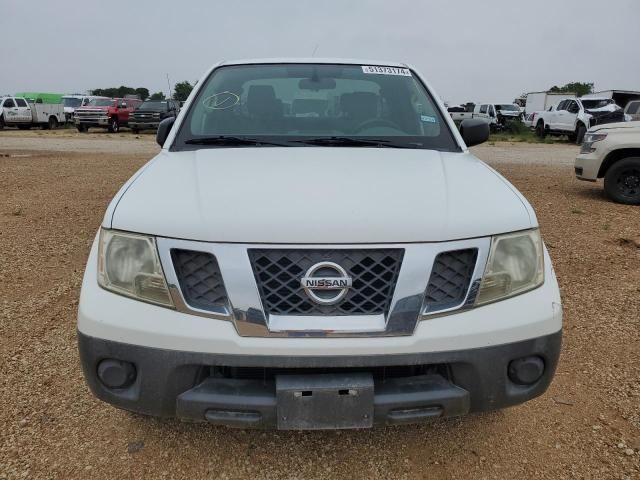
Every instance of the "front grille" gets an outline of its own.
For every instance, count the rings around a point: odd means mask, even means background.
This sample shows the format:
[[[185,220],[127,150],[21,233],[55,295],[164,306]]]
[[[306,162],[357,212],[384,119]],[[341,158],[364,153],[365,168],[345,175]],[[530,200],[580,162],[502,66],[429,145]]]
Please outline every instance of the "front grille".
[[[593,115],[589,122],[590,126],[612,123],[623,122],[624,120],[624,114],[623,110],[618,110],[611,112],[598,112],[591,115]]]
[[[266,314],[287,315],[365,315],[383,314],[388,312],[405,250],[399,249],[341,250],[269,249],[249,249],[249,255],[264,308]],[[342,301],[334,305],[318,305],[310,299],[301,286],[301,279],[310,267],[324,261],[334,262],[342,267],[353,280],[352,286]]]
[[[103,110],[85,110],[83,111],[76,111],[75,113],[77,116],[86,117],[102,116],[107,115],[107,111]]]
[[[187,304],[195,308],[210,310],[227,306],[227,294],[217,260],[212,254],[204,252],[178,249],[171,249],[171,255],[174,267],[183,296]]]
[[[427,313],[459,306],[465,299],[476,263],[477,255],[477,249],[464,249],[439,253],[434,262],[426,293],[426,299]]]

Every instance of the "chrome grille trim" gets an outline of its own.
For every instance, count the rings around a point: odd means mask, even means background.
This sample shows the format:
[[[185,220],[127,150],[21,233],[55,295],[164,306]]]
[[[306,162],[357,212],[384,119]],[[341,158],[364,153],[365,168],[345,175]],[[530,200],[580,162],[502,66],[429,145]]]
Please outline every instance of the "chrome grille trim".
[[[487,260],[491,239],[487,237],[447,242],[396,244],[366,244],[336,245],[284,244],[277,245],[263,244],[217,243],[172,239],[159,237],[156,241],[160,258],[174,304],[179,312],[231,322],[240,336],[254,337],[351,337],[401,336],[412,335],[420,321],[440,317],[472,306]],[[400,249],[405,251],[388,312],[374,315],[269,315],[262,301],[248,253],[249,249],[282,249],[337,250]],[[173,248],[208,252],[216,257],[227,292],[228,302],[224,308],[206,310],[190,306],[182,294],[170,253]],[[429,311],[425,299],[432,268],[439,253],[464,249],[477,249],[477,258],[465,299],[460,305],[436,311]]]

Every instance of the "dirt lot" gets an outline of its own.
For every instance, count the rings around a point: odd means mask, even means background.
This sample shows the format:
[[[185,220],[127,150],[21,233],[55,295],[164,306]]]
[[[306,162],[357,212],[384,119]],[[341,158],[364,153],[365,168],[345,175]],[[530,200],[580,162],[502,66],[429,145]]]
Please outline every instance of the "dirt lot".
[[[577,150],[575,146],[504,144],[478,146],[475,153],[496,167],[527,196],[536,209],[562,289],[565,316],[564,347],[557,375],[547,394],[524,405],[502,411],[437,422],[429,425],[359,431],[298,433],[242,431],[140,417],[120,411],[93,399],[83,381],[76,348],[75,318],[81,277],[90,245],[108,201],[126,179],[157,150],[151,135],[79,135],[69,132],[4,132],[0,137],[0,478],[276,478],[435,479],[482,478],[567,478],[619,479],[640,477],[640,208],[612,204],[603,198],[601,185],[578,182],[573,176],[571,162]]]

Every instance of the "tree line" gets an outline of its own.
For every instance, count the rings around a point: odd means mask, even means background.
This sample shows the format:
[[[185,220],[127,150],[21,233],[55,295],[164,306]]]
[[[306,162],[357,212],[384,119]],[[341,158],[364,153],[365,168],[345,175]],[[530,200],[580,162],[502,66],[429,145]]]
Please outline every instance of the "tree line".
[[[123,98],[129,95],[134,95],[143,100],[163,100],[166,98],[165,93],[161,91],[152,93],[150,93],[149,89],[142,87],[135,88],[127,86],[119,86],[121,87],[97,88],[89,91],[92,95],[116,98]],[[171,97],[175,100],[180,101],[185,101],[195,85],[185,80],[174,85],[174,90]]]

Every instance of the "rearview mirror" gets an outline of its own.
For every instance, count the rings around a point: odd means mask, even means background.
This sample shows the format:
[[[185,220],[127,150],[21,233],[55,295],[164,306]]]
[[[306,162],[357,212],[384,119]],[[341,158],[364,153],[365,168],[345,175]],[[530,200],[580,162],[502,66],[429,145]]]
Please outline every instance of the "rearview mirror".
[[[175,121],[175,117],[171,116],[171,117],[166,118],[159,123],[156,136],[156,140],[158,144],[159,144],[162,148],[170,132]]]
[[[482,119],[466,119],[461,122],[459,129],[460,129],[460,133],[467,147],[477,145],[483,143],[488,140],[490,132],[489,123]]]

